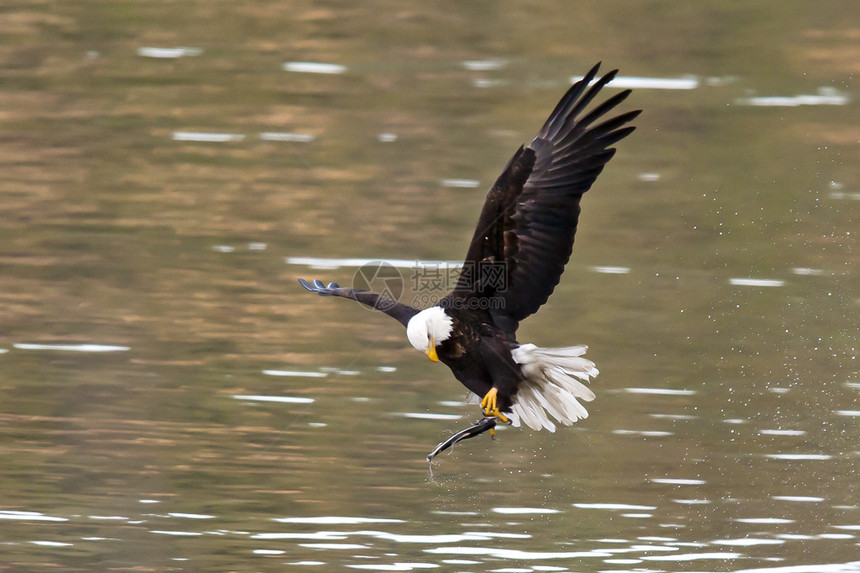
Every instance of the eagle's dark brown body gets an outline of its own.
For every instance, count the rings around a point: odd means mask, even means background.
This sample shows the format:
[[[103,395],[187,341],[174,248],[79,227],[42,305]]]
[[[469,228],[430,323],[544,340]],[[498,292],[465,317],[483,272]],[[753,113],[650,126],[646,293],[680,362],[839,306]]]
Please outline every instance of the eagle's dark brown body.
[[[495,385],[499,396],[499,407],[503,412],[508,410],[522,378],[520,368],[511,357],[511,350],[519,344],[509,338],[508,333],[498,327],[488,311],[464,311],[451,308],[444,309],[453,319],[454,328],[450,338],[441,343],[437,349],[439,359],[451,369],[457,379],[472,392],[479,396],[485,396]]]

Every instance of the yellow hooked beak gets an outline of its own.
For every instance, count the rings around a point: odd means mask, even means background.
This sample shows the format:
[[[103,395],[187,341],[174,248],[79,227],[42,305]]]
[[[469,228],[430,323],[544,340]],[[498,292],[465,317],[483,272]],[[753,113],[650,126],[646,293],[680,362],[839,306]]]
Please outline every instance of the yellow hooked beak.
[[[435,345],[435,340],[431,335],[430,339],[430,343],[429,348],[425,352],[429,359],[434,362],[438,362],[439,360],[436,350]]]

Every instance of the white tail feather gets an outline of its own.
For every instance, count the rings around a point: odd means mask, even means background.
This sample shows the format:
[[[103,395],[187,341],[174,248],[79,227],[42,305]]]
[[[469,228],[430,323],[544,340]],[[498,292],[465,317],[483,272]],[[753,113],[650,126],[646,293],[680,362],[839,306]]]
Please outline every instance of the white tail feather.
[[[587,347],[583,345],[563,348],[540,348],[532,344],[525,344],[512,351],[513,358],[521,367],[525,379],[520,385],[509,415],[513,425],[517,427],[524,424],[535,430],[546,429],[551,432],[555,431],[556,425],[550,420],[549,414],[564,425],[570,425],[580,419],[588,417],[588,413],[578,399],[590,402],[595,398],[593,392],[579,380],[588,381],[599,373],[593,362],[583,357]]]

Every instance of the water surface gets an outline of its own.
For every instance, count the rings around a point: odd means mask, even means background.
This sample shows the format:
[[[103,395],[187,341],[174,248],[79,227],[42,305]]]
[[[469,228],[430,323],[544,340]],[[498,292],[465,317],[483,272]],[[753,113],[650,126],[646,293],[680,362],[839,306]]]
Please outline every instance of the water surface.
[[[756,571],[789,573],[860,571],[860,370],[858,366],[858,170],[856,2],[643,4],[493,3],[285,3],[55,2],[0,7],[1,110],[0,341],[0,570],[109,570]],[[519,339],[546,346],[585,344],[600,370],[589,418],[553,434],[510,428],[457,445],[428,468],[424,458],[434,445],[480,416],[449,372],[410,349],[400,325],[348,301],[316,298],[299,287],[296,277],[351,284],[364,264],[385,260],[402,276],[402,296],[414,301],[434,268],[441,289],[462,258],[486,190],[515,149],[532,136],[569,83],[598,60],[622,70],[614,89],[634,87],[628,106],[646,110],[585,201],[574,257],[548,306],[522,326]]]

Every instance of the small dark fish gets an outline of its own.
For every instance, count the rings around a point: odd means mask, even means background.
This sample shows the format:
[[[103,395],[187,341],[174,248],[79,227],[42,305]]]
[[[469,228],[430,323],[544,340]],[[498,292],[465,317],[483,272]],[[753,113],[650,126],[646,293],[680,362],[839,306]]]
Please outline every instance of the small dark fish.
[[[435,449],[426,457],[427,461],[432,463],[432,460],[439,454],[460,441],[475,437],[489,430],[493,430],[497,423],[498,418],[494,416],[487,416],[482,419],[473,425],[456,433],[446,440],[437,445]]]

